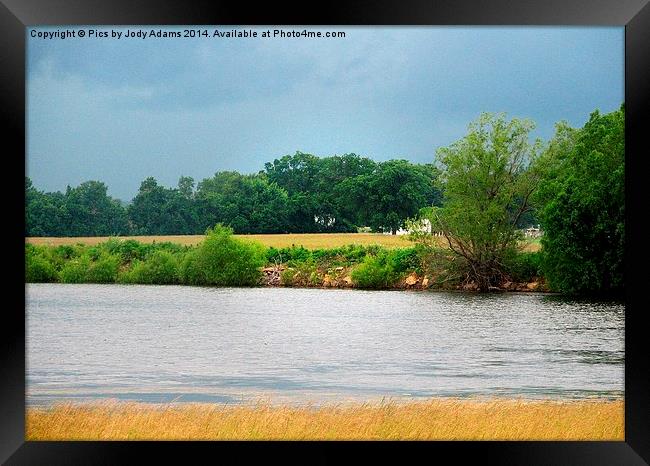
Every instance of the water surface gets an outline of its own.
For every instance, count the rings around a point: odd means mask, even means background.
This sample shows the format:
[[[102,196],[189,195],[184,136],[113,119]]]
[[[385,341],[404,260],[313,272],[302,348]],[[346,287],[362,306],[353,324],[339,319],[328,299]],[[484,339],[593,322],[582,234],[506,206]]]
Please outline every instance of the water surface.
[[[27,359],[27,402],[33,404],[110,398],[143,402],[196,401],[234,403],[267,397],[278,402],[365,400],[393,397],[467,396],[547,398],[621,397],[624,389],[624,305],[619,302],[574,301],[557,296],[532,293],[508,293],[484,295],[461,293],[274,288],[206,288],[171,286],[31,284],[26,286]]]

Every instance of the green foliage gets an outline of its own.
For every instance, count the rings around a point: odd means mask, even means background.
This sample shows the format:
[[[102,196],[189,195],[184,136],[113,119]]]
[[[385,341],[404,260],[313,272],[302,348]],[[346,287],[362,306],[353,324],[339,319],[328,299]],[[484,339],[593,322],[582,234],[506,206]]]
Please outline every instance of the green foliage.
[[[261,245],[237,239],[232,236],[232,229],[218,225],[214,229],[208,230],[206,238],[196,249],[187,254],[180,267],[180,274],[182,282],[193,285],[240,286],[253,286],[259,283],[261,276],[260,268],[264,263],[264,249]]]
[[[416,271],[421,271],[420,266],[421,260],[415,248],[397,248],[399,249],[389,250],[382,249],[373,254],[366,254],[360,264],[354,267],[351,273],[351,277],[355,285],[360,288],[373,289],[378,289],[387,288],[395,285],[398,280],[407,272]]]
[[[73,259],[65,263],[60,273],[60,280],[64,283],[86,283],[86,272],[90,266],[90,257],[84,254],[83,256]]]
[[[309,250],[301,246],[294,246],[290,247],[281,248],[269,247],[266,251],[266,259],[268,263],[302,262],[307,260],[312,257],[312,251]]]
[[[127,233],[129,229],[127,222],[126,213],[118,200],[112,198],[107,195],[107,187],[104,183],[96,181],[87,181],[75,188],[68,187],[65,193],[49,193],[41,192],[34,188],[30,179],[26,177],[26,236],[101,236]]]
[[[178,189],[168,188],[159,185],[153,177],[148,177],[143,181],[137,194],[126,210],[134,233],[152,235],[187,234],[195,233],[201,228],[197,207],[194,201],[194,180],[189,177],[180,176]]]
[[[288,199],[286,191],[274,183],[270,183],[264,175],[242,175],[236,172],[218,172],[211,178],[205,179],[199,183],[196,196],[197,202],[197,207],[203,226],[212,225],[219,223],[230,226],[233,230],[239,233],[281,233],[287,231]]]
[[[468,276],[467,263],[463,258],[446,248],[442,248],[432,244],[422,243],[416,244],[416,250],[421,262],[422,275],[423,274],[429,277],[431,285],[437,288],[449,289],[453,289],[461,285],[466,281]]]
[[[206,284],[206,279],[203,270],[199,261],[199,252],[195,249],[186,254],[179,265],[178,273],[181,283],[188,285],[199,286]]]
[[[421,273],[421,259],[416,248],[413,247],[409,248],[400,248],[391,250],[387,258],[387,262],[395,273],[400,274],[409,271],[415,271]]]
[[[101,257],[104,252],[102,246],[98,245],[94,245],[96,246],[91,246],[86,248],[84,252],[84,253],[88,255],[92,261],[96,261],[97,260]]]
[[[58,276],[54,267],[46,258],[39,254],[26,254],[26,263],[25,278],[27,283],[38,283],[53,282],[57,281]]]
[[[335,265],[348,265],[361,262],[368,254],[375,255],[386,249],[379,245],[371,245],[367,246],[361,245],[351,244],[335,248],[318,249],[310,250],[300,246],[296,246],[281,248],[277,248],[271,247],[266,250],[266,260],[268,264],[285,263],[294,266],[301,263],[312,261],[320,266],[325,267]]]
[[[80,252],[79,248],[69,245],[60,245],[55,247],[52,253],[62,261],[70,260],[72,258],[78,256]]]
[[[528,141],[529,134],[534,126],[531,121],[514,119],[507,121],[504,115],[482,114],[478,120],[469,125],[469,134],[449,147],[438,149],[437,160],[441,169],[441,181],[444,185],[444,203],[442,208],[432,212],[431,220],[434,230],[444,232],[449,241],[451,250],[465,261],[469,279],[477,284],[480,290],[487,290],[492,286],[497,286],[504,278],[504,258],[513,253],[520,238],[517,228],[521,215],[530,209],[528,200],[538,185],[539,173],[530,166],[535,160],[540,149],[539,141],[532,145]]]
[[[120,281],[124,283],[153,284],[175,284],[179,282],[179,270],[177,259],[169,252],[161,250],[152,253],[146,260],[142,261],[136,259],[129,270],[120,276]]]
[[[371,173],[344,180],[339,188],[340,195],[347,205],[355,209],[359,213],[357,221],[370,226],[376,231],[394,232],[403,226],[408,218],[416,215],[420,208],[440,202],[440,190],[433,184],[438,175],[438,170],[431,165],[415,165],[405,160],[391,160],[377,164]]]
[[[119,258],[114,256],[103,254],[96,259],[95,261],[91,262],[85,274],[84,281],[88,283],[113,283],[116,281],[119,265]]]
[[[603,116],[596,110],[582,129],[572,130],[560,125],[555,138],[544,160],[545,176],[538,195],[538,202],[542,205],[539,215],[544,234],[541,241],[544,253],[542,267],[551,289],[568,293],[579,293],[621,291],[624,287],[625,190],[624,184],[625,172],[624,159],[625,113],[622,105],[618,111]]]
[[[152,248],[152,245],[146,244],[133,240],[125,240],[121,241],[116,238],[110,238],[104,245],[105,250],[110,254],[119,256],[122,263],[129,263],[136,260],[143,260]]]
[[[367,255],[362,262],[353,269],[351,273],[351,277],[355,285],[360,288],[373,289],[378,289],[390,287],[397,280],[399,276],[393,268],[390,262],[388,254],[381,254],[377,255]]]
[[[297,270],[293,268],[287,268],[280,273],[280,280],[281,284],[287,286],[294,285],[295,275],[296,277],[297,271]]]
[[[62,266],[59,275],[60,281],[64,283],[113,283],[116,281],[120,263],[119,257],[110,255],[105,253],[97,253],[94,248],[91,255],[88,250],[79,256],[74,256],[66,261]]]
[[[137,193],[128,206],[107,195],[107,187],[99,181],[88,181],[65,192],[45,193],[37,190],[29,178],[25,178],[26,212],[26,236],[77,236],[201,234],[210,226],[219,223],[230,226],[236,233],[355,232],[358,225],[371,225],[376,230],[395,229],[422,206],[440,203],[440,190],[432,184],[438,173],[434,166],[412,164],[404,160],[391,160],[377,164],[370,159],[353,154],[320,158],[313,155],[298,152],[265,164],[264,170],[256,174],[245,175],[232,171],[218,172],[196,184],[191,177],[181,176],[176,187],[170,188],[160,185],[153,176],[143,180]]]
[[[518,282],[529,282],[541,276],[542,252],[520,252],[522,253],[517,253],[506,259],[506,270],[511,281]]]
[[[283,285],[304,286],[318,286],[322,284],[322,278],[317,265],[312,258],[305,261],[295,263],[292,267],[288,268],[281,272],[280,277],[281,282]]]

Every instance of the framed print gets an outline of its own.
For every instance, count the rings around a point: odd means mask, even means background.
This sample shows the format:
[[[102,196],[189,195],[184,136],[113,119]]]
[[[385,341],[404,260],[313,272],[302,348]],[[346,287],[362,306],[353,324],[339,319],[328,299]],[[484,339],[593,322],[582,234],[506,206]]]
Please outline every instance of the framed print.
[[[132,453],[179,458],[196,453],[220,457],[302,457],[325,463],[356,452],[371,460],[448,456],[497,464],[647,464],[650,457],[648,426],[648,364],[644,349],[641,263],[642,161],[647,125],[649,6],[643,0],[622,2],[414,2],[335,6],[316,14],[278,7],[253,10],[228,4],[145,2],[135,6],[121,2],[2,2],[2,81],[11,187],[4,191],[14,219],[6,221],[8,248],[16,257],[7,279],[26,282],[11,284],[4,352],[2,459],[8,464],[127,463]]]

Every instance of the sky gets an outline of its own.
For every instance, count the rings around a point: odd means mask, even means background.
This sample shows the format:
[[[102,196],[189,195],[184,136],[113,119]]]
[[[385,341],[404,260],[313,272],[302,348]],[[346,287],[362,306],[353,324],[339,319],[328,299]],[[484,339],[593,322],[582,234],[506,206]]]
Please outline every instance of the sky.
[[[509,118],[530,118],[537,124],[533,136],[547,140],[553,136],[555,123],[565,119],[572,126],[581,127],[596,108],[604,113],[616,110],[624,100],[624,27],[307,27],[308,31],[344,31],[345,38],[260,37],[265,30],[302,31],[304,27],[237,27],[258,32],[258,38],[195,37],[161,38],[148,36],[150,29],[182,32],[186,27],[117,26],[61,27],[27,28],[27,174],[40,191],[61,191],[89,180],[104,181],[111,196],[130,202],[145,177],[153,176],[164,186],[176,186],[179,176],[192,176],[197,182],[225,169],[254,174],[263,169],[264,163],[298,151],[324,156],[354,153],[380,161],[399,157],[417,163],[432,163],[437,150],[465,136],[468,124],[483,112],[505,112]],[[30,37],[38,32],[76,31],[105,31],[109,37]],[[232,26],[200,26],[209,33],[232,31]],[[124,38],[127,30],[147,32],[147,37]],[[113,31],[123,33],[121,38],[112,37]]]

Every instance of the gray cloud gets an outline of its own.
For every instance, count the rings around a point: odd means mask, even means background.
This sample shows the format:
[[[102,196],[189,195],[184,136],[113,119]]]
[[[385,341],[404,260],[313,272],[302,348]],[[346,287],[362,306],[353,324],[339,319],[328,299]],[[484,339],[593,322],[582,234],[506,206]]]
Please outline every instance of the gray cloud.
[[[506,111],[510,116],[529,117],[538,123],[537,135],[551,137],[554,123],[564,118],[578,127],[596,107],[608,112],[618,107],[623,99],[623,28],[384,28],[346,28],[346,39],[132,40],[72,40],[48,41],[28,39],[28,172],[38,188],[56,191],[92,178],[106,181],[112,194],[128,201],[146,176],[156,176],[163,184],[174,185],[181,174],[201,179],[223,168],[255,173],[265,162],[300,149],[320,155],[354,152],[381,160],[399,156],[418,162],[430,162],[437,147],[451,143],[463,134],[468,123],[483,111]]]

